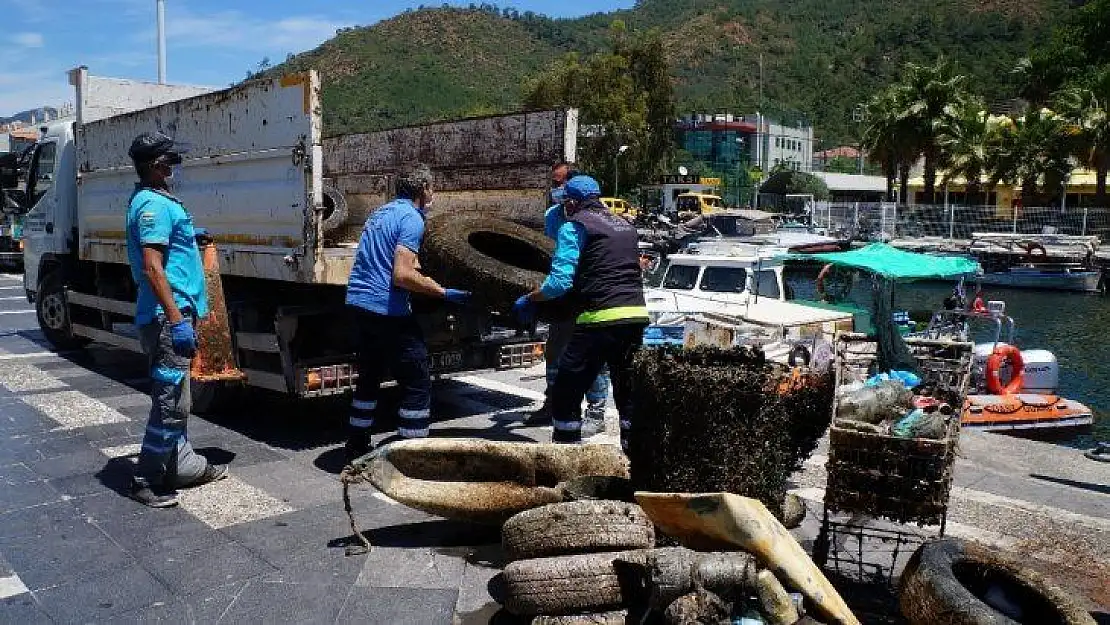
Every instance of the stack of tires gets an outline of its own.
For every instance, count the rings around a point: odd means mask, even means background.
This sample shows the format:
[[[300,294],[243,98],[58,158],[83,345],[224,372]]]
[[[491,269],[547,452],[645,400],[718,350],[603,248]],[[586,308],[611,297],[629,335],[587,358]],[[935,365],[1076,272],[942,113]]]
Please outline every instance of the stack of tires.
[[[515,615],[532,618],[532,625],[620,625],[643,622],[646,615],[653,613],[668,625],[729,622],[757,597],[756,611],[771,625],[790,625],[801,621],[790,596],[770,571],[760,570],[754,557],[744,552],[704,553],[682,548],[655,548],[655,528],[640,506],[627,502],[586,500],[557,503],[520,513],[507,521],[502,530],[504,552],[509,561],[504,570],[504,609]]]
[[[654,526],[637,504],[623,502],[586,500],[557,503],[523,512],[506,521],[502,531],[503,547],[509,563],[504,569],[505,589],[504,607],[512,614],[535,617],[532,623],[546,625],[625,624],[628,607],[640,598],[639,575],[632,567],[644,560],[644,551],[655,545]]]

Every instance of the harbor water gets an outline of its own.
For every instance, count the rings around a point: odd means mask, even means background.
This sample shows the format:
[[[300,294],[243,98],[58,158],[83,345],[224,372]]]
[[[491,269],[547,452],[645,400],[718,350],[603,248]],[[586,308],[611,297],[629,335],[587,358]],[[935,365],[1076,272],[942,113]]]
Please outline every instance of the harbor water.
[[[1045,349],[1056,355],[1060,366],[1059,395],[1084,403],[1095,413],[1095,426],[1091,433],[1061,443],[1083,447],[1090,446],[1093,440],[1110,441],[1110,349],[1110,297],[1096,294],[1025,290],[984,287],[983,300],[1005,300],[1007,314],[1016,321],[1015,342],[1021,349]],[[920,319],[941,307],[943,301],[952,291],[954,285],[934,282],[899,284],[895,294],[895,308],[910,311],[913,318]],[[787,272],[787,280],[798,299],[816,299],[814,281],[816,271],[813,267],[790,267]],[[858,279],[852,289],[851,299],[859,305],[869,303],[870,289]],[[976,336],[980,340],[989,340],[994,337]]]

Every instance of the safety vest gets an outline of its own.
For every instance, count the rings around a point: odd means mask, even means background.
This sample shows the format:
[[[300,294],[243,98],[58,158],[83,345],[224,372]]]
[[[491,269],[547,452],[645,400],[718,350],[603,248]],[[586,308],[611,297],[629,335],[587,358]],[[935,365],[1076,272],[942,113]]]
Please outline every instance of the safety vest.
[[[571,295],[577,306],[577,323],[583,325],[645,323],[648,319],[639,260],[637,230],[625,220],[611,214],[598,200],[589,200],[586,205],[567,219],[581,225],[587,234],[575,274]]]

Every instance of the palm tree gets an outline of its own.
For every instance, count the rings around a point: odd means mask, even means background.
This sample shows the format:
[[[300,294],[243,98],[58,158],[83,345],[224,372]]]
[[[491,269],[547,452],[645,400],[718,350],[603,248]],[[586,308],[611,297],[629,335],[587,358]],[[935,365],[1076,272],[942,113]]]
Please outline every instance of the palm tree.
[[[1047,108],[1029,110],[1024,116],[1004,119],[990,135],[988,153],[992,184],[1002,181],[1022,186],[1022,202],[1024,206],[1033,206],[1041,197],[1039,189],[1054,196],[1061,191],[1072,168],[1071,156],[1074,144],[1073,128],[1064,117]]]
[[[1096,171],[1096,190],[1095,201],[1098,206],[1107,206],[1107,175],[1110,168],[1110,88],[1110,68],[1104,68],[1096,72],[1087,87],[1072,87],[1059,92],[1056,97],[1057,106],[1069,120],[1069,128],[1075,139],[1075,154],[1080,163]]]
[[[939,140],[949,126],[955,124],[964,102],[968,97],[966,76],[956,74],[950,61],[942,58],[932,65],[907,64],[901,81],[897,86],[903,107],[901,114],[911,133],[911,140],[917,148],[918,154],[924,157],[924,201],[928,204],[934,203],[938,167],[941,163],[942,156]]]
[[[966,196],[968,204],[985,203],[982,178],[989,170],[990,137],[997,119],[989,116],[982,101],[972,98],[963,104],[937,137],[940,159],[944,169],[942,184],[948,185],[952,178],[961,177],[966,181]]]
[[[894,200],[894,183],[896,178],[900,178],[900,203],[906,203],[909,169],[917,155],[911,139],[912,133],[907,122],[902,115],[904,108],[901,91],[896,87],[889,87],[872,98],[866,105],[867,126],[864,131],[861,143],[871,160],[881,163],[887,182],[887,200]]]

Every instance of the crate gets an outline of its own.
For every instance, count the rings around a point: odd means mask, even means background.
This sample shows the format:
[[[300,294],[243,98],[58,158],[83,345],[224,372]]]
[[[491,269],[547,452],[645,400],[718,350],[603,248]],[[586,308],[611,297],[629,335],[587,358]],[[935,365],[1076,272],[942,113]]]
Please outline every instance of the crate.
[[[959,434],[959,415],[967,395],[972,363],[972,344],[945,340],[907,339],[906,343],[917,360],[924,383],[937,389],[938,395],[956,409],[943,439],[912,439],[840,428],[835,422],[839,399],[833,401],[834,422],[830,430],[830,451],[827,466],[828,478],[825,496],[825,512],[841,512],[922,525],[940,525],[943,535]],[[846,333],[837,336],[835,370],[837,387],[858,380],[863,380],[875,373],[876,343],[865,335]]]

